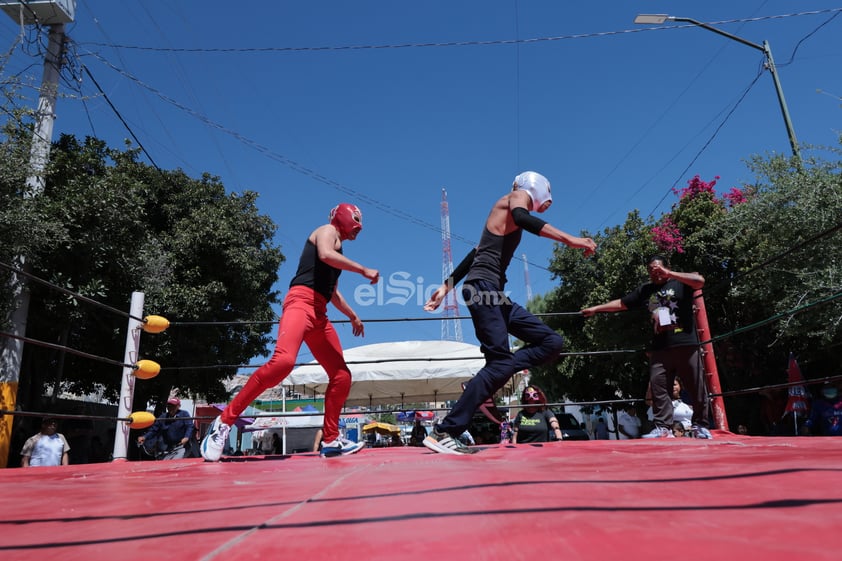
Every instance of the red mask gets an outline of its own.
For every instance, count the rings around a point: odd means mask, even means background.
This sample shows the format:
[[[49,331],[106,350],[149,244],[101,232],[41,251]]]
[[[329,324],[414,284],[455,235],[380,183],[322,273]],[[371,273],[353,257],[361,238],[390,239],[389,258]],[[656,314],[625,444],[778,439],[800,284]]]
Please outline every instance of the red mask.
[[[355,205],[347,203],[341,203],[330,211],[329,218],[330,223],[338,229],[341,240],[350,239],[362,230],[362,215],[360,209]]]

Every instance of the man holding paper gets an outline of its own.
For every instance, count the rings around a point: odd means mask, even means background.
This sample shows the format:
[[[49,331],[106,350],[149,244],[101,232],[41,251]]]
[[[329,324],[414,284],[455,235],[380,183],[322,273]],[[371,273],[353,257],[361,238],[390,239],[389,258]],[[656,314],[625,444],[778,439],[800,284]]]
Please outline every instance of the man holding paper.
[[[647,267],[650,280],[623,297],[606,303],[586,308],[581,311],[586,318],[600,312],[617,312],[644,306],[649,310],[654,332],[649,352],[653,418],[655,428],[642,438],[672,438],[673,409],[671,391],[676,377],[680,378],[693,401],[692,435],[699,438],[712,438],[709,429],[709,404],[704,379],[704,372],[693,306],[693,291],[703,288],[705,279],[697,273],[683,273],[670,270],[667,259],[659,254],[648,258]]]

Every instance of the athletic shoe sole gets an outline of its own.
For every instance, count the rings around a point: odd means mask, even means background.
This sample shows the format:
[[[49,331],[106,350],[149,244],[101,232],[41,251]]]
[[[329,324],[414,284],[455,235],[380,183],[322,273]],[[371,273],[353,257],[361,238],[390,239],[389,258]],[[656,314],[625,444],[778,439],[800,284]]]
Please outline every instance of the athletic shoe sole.
[[[366,446],[364,442],[358,442],[351,448],[329,448],[323,449],[319,454],[323,457],[330,458],[340,456],[345,456],[350,455],[356,453]]]
[[[478,450],[467,448],[463,448],[462,451],[444,446],[441,445],[438,440],[429,435],[423,441],[424,446],[433,451],[438,453],[456,455],[469,455],[478,452]]]

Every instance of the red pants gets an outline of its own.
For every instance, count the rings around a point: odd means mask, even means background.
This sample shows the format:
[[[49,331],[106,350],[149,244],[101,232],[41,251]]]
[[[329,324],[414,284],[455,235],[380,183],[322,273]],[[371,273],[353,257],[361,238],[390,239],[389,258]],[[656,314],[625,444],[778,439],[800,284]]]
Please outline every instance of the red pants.
[[[339,436],[338,423],[341,410],[350,390],[351,374],[345,362],[338,335],[326,315],[327,300],[320,294],[306,286],[293,286],[289,291],[284,301],[275,350],[269,361],[255,371],[246,384],[221,414],[222,422],[232,425],[237,417],[264,391],[281,383],[292,371],[302,343],[306,343],[315,358],[328,374],[329,382],[325,395],[323,435],[323,442],[331,442]]]

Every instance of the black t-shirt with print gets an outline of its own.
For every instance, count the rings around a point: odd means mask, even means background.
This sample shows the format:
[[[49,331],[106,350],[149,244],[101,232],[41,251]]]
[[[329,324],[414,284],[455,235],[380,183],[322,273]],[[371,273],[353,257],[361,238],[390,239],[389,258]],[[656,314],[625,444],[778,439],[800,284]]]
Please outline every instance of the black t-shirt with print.
[[[650,282],[642,285],[630,293],[620,299],[627,309],[634,309],[644,306],[649,310],[654,333],[651,345],[651,350],[660,350],[674,347],[687,346],[694,346],[699,344],[693,307],[693,290],[688,286],[674,279],[670,279],[659,285]]]

